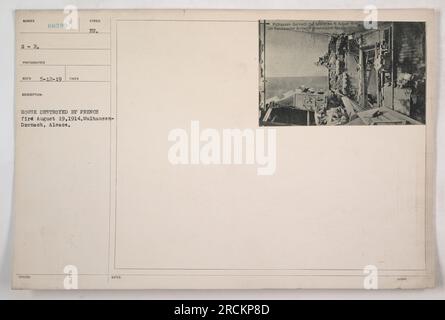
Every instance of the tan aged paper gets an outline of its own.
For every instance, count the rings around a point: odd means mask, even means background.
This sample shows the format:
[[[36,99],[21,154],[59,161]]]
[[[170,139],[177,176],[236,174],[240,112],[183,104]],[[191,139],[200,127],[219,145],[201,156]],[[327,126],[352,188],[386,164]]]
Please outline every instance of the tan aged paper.
[[[433,10],[379,10],[377,22],[361,11],[188,11],[107,10],[71,11],[16,11],[16,146],[14,211],[15,219],[13,289],[282,288],[425,288],[435,286],[433,204],[434,187],[436,18]]]

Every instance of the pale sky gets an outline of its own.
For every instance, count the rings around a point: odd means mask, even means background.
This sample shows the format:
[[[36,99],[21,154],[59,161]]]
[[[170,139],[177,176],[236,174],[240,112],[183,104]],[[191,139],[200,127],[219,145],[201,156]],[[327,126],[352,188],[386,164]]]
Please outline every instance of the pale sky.
[[[266,30],[266,77],[307,76],[327,76],[327,69],[322,66],[317,66],[313,63],[319,60],[317,59],[328,51],[329,36],[324,35],[302,32],[283,30]]]

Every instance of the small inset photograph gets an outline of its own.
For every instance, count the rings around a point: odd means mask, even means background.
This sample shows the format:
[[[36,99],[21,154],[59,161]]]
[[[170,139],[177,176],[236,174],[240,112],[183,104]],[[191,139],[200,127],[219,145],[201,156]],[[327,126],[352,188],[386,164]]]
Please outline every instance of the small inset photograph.
[[[408,125],[425,124],[426,112],[426,81],[425,22],[379,22],[374,25],[365,25],[363,21],[303,21],[265,20],[259,22],[259,126],[361,125]]]

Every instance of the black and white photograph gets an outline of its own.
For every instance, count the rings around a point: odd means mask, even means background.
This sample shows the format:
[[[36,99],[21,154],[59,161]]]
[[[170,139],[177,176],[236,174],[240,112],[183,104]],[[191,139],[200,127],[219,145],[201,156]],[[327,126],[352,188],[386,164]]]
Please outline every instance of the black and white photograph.
[[[426,123],[426,54],[425,45],[426,31],[424,22],[377,22],[373,25],[358,21],[310,21],[262,20],[259,24],[259,126],[362,125],[421,125]]]
[[[145,300],[144,313],[158,319],[207,319],[238,318],[284,319],[301,314],[300,302],[314,300],[445,300],[445,229],[439,225],[445,220],[445,178],[444,161],[445,113],[440,102],[445,88],[445,69],[442,64],[445,47],[445,0],[403,0],[295,1],[125,0],[106,1],[12,0],[0,2],[2,29],[0,119],[0,304],[9,299],[12,309],[17,312],[17,300]],[[332,315],[334,304],[319,309]],[[19,309],[39,312],[37,307]],[[360,320],[360,312],[349,312]]]

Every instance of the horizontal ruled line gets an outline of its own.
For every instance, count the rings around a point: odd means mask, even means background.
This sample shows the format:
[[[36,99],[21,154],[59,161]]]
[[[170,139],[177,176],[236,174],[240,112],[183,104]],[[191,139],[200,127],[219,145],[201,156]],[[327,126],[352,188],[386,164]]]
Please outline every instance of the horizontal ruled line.
[[[49,81],[31,80],[20,80],[20,82],[40,83],[58,83],[69,82],[73,83],[78,82],[98,82],[109,83],[110,81],[92,80],[71,80],[53,81]]]
[[[21,31],[20,34],[58,34],[62,35],[75,34],[89,34],[93,35],[106,34],[110,34],[110,32],[55,32],[37,31]]]
[[[109,64],[19,64],[19,66],[30,67],[28,66],[37,67],[54,66],[68,66],[66,67],[75,66],[112,66]]]
[[[45,48],[31,49],[21,48],[21,50],[33,51],[46,50],[106,50],[108,51],[112,49],[108,48]]]

